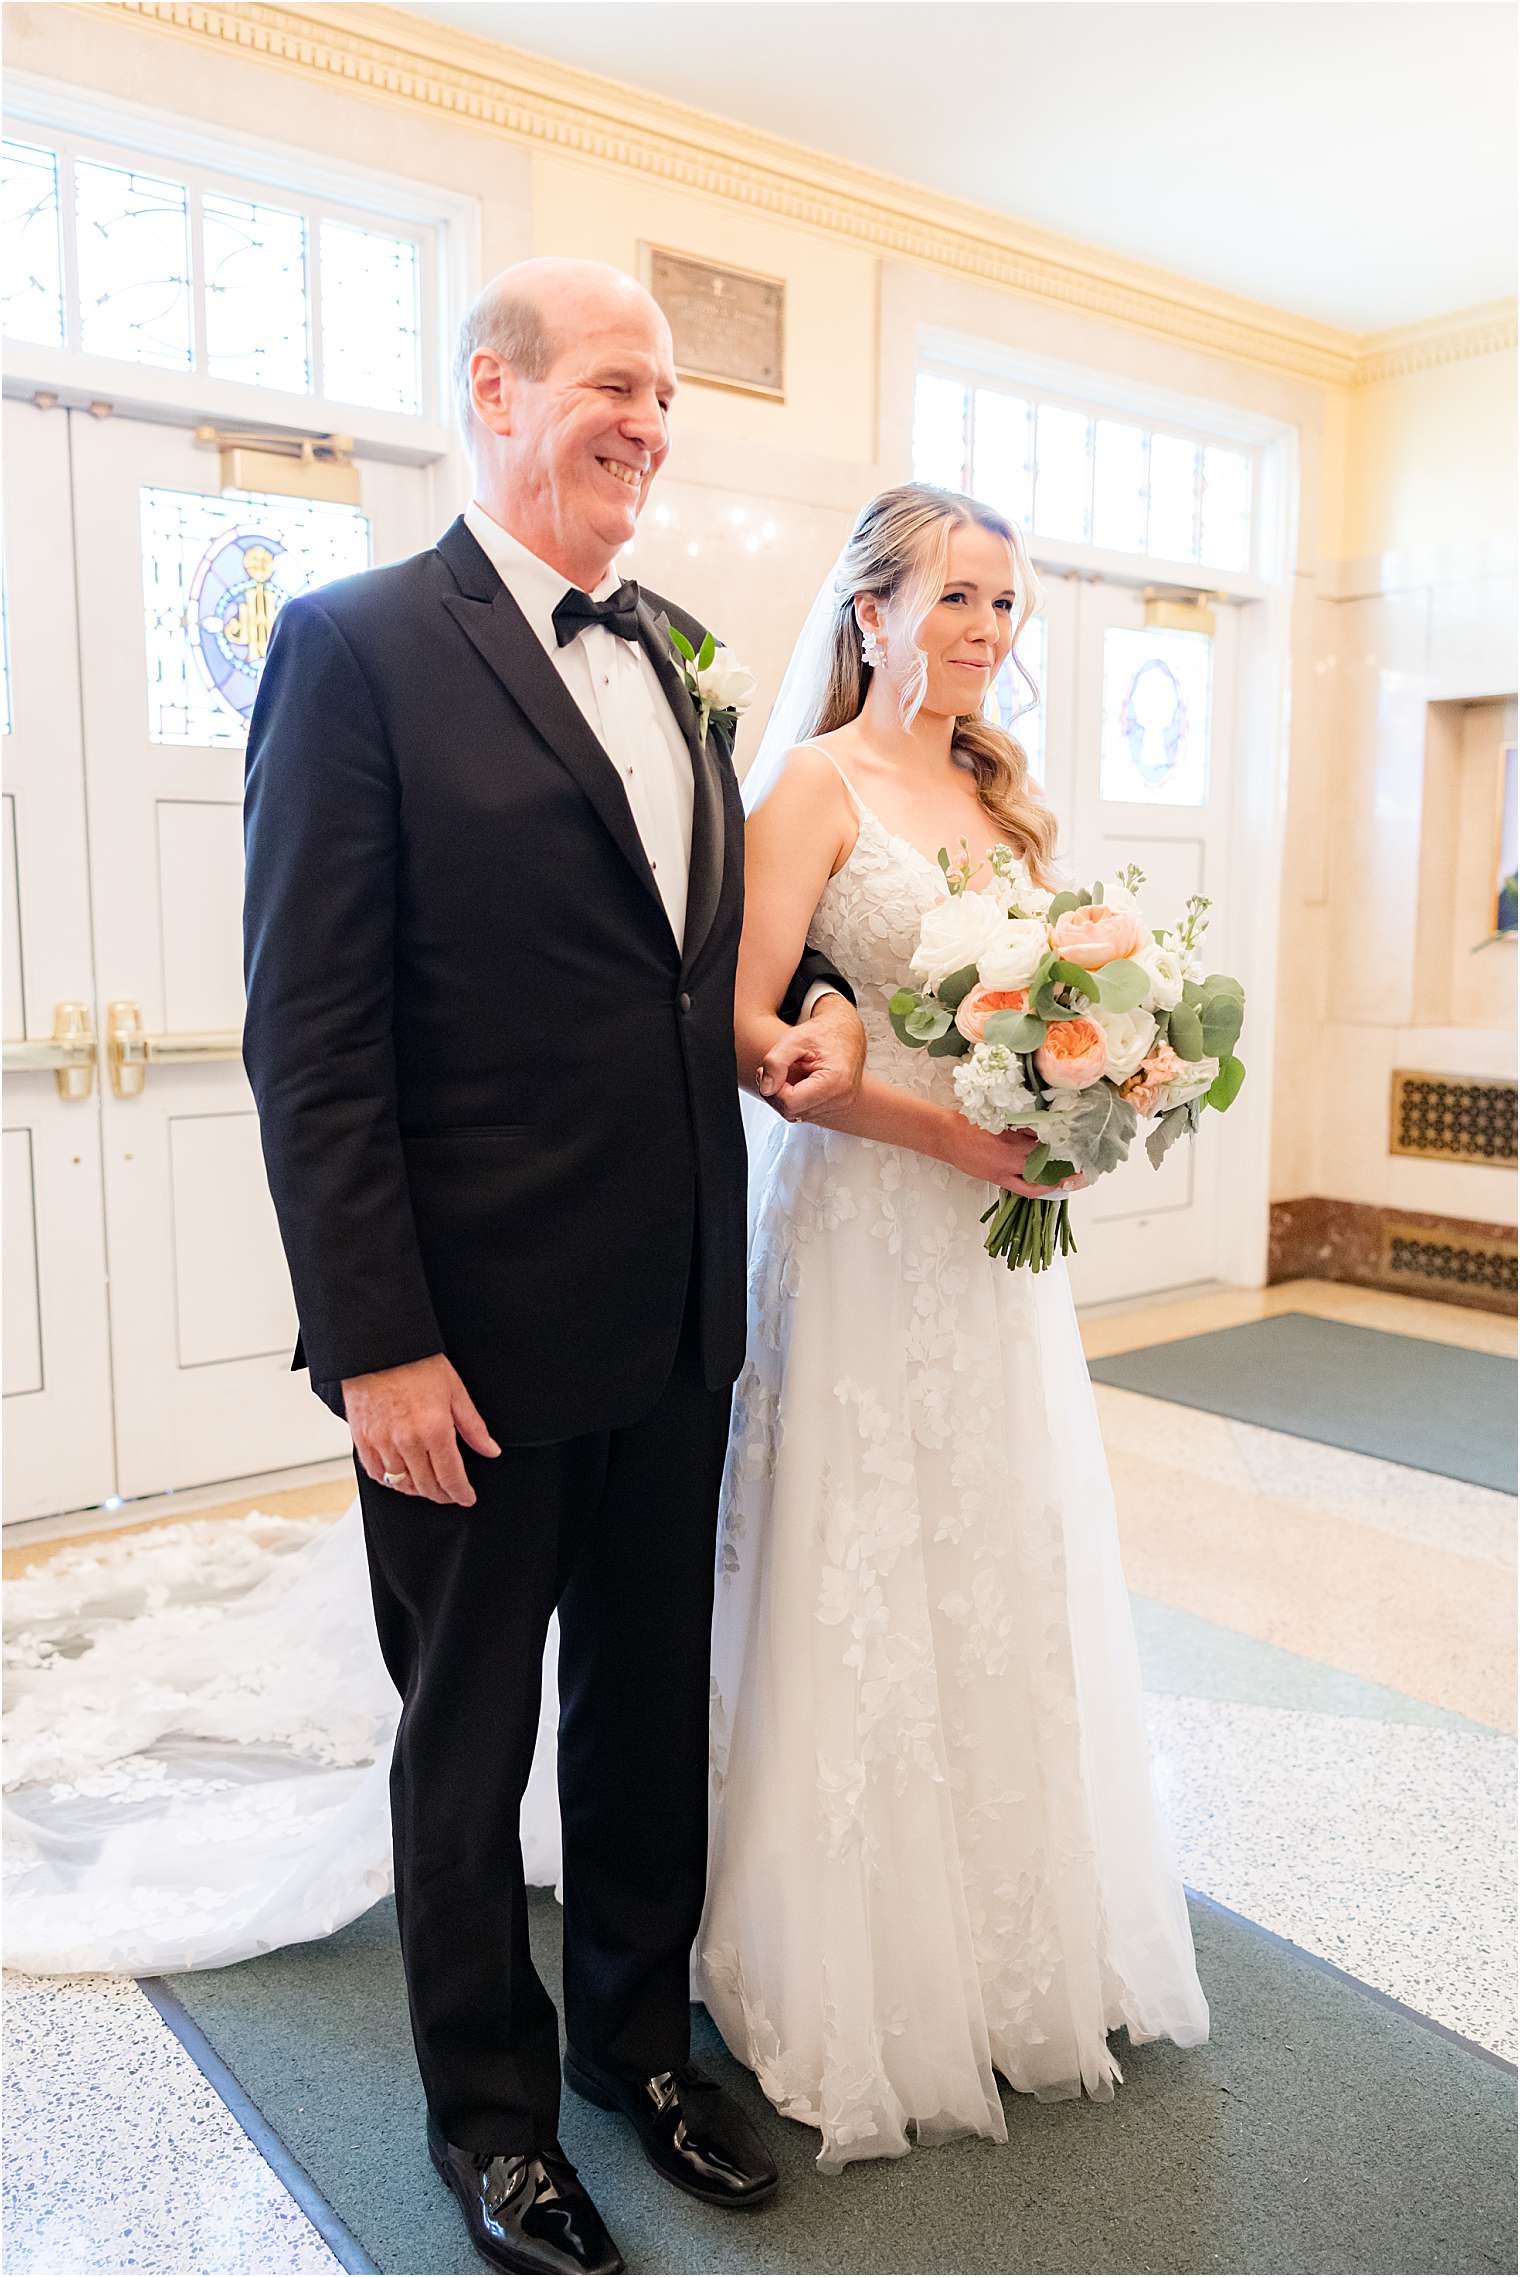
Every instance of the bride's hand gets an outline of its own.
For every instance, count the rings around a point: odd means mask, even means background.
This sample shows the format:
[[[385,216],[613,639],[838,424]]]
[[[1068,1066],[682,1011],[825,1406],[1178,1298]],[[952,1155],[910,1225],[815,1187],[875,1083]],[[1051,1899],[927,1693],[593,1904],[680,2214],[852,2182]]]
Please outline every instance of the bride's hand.
[[[990,1134],[956,1115],[950,1162],[971,1178],[980,1179],[1033,1199],[1048,1200],[1085,1187],[1088,1182],[1084,1175],[1077,1172],[1054,1187],[1027,1182],[1019,1173],[1037,1141],[1034,1133],[1025,1129],[1002,1134]]]

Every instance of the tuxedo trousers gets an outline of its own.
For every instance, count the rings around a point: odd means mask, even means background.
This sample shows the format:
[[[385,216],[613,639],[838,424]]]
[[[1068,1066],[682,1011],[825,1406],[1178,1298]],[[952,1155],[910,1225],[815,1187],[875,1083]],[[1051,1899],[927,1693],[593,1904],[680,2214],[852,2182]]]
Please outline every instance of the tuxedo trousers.
[[[427,2105],[448,2139],[466,2149],[515,2152],[552,2142],[557,2135],[560,2077],[558,2021],[530,1954],[518,1815],[536,1744],[547,1624],[557,1607],[560,1622],[558,1775],[563,1842],[565,2024],[570,2046],[608,2069],[636,2078],[681,2065],[689,2055],[690,1951],[701,1920],[706,1876],[709,1655],[717,1510],[732,1394],[704,1384],[693,1293],[672,1375],[651,1411],[626,1427],[464,1460],[478,1501],[469,1509],[396,1493],[358,1473],[380,1650],[403,1701],[390,1777],[396,1897],[413,2035]]]

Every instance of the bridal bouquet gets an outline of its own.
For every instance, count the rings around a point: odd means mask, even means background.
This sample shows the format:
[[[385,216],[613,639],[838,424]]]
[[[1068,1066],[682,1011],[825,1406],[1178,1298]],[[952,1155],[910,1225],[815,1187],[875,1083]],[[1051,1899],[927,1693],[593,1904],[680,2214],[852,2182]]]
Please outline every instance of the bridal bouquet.
[[[910,966],[913,982],[894,992],[888,1007],[894,1031],[904,1045],[957,1060],[953,1078],[963,1116],[988,1132],[1032,1131],[1036,1139],[1022,1173],[1027,1183],[1054,1188],[1078,1171],[1093,1181],[1124,1162],[1142,1119],[1150,1123],[1145,1148],[1154,1168],[1181,1134],[1198,1130],[1202,1107],[1229,1108],[1246,1072],[1233,1051],[1243,1023],[1244,991],[1229,975],[1205,972],[1198,953],[1211,905],[1201,894],[1189,898],[1181,921],[1169,930],[1148,929],[1137,896],[1145,874],[1133,865],[1091,888],[1048,895],[1033,887],[1006,846],[991,849],[992,887],[970,891],[971,864],[964,844],[959,869],[940,851],[949,897],[926,914]],[[1066,1201],[1004,1192],[985,1213],[988,1253],[1037,1271],[1075,1248]]]

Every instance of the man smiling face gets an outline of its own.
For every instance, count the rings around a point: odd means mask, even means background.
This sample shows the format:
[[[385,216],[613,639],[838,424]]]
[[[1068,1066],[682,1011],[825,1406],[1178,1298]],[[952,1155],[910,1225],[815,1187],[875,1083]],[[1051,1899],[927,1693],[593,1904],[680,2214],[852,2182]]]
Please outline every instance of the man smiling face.
[[[588,592],[606,575],[618,550],[628,542],[669,445],[668,414],[676,389],[670,329],[656,303],[632,278],[597,264],[535,260],[503,273],[486,291],[510,318],[500,337],[516,337],[515,361],[500,347],[479,345],[470,357],[470,390],[477,464],[477,494],[483,507],[531,549]]]

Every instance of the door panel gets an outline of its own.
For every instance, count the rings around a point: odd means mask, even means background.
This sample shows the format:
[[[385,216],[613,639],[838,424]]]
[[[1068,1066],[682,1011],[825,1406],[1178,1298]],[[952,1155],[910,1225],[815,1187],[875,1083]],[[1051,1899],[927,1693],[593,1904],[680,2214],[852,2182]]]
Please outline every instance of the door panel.
[[[17,1045],[41,1045],[53,1035],[57,1005],[94,1006],[71,528],[71,478],[68,416],[18,401],[3,406],[6,537],[5,584],[8,697],[4,743],[3,952],[6,1059],[4,1168],[5,1516],[13,1520],[90,1504],[111,1494],[114,1484],[99,1093],[92,1067],[77,1071],[66,1099],[52,1067],[27,1064]]]

